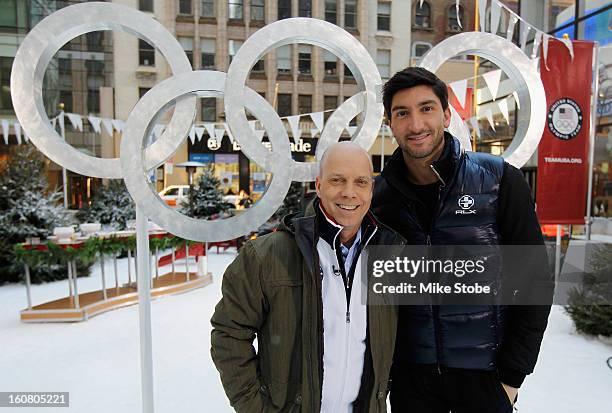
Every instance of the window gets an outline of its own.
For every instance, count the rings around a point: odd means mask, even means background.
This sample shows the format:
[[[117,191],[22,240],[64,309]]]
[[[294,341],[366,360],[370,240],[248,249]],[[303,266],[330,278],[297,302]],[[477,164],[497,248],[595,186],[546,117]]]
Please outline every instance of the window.
[[[337,74],[337,68],[338,64],[337,62],[337,58],[333,53],[326,50],[325,49],[324,56],[324,63],[325,75],[328,76],[336,76]]]
[[[59,83],[59,87],[63,89],[72,89],[72,63],[71,59],[67,58],[59,58],[58,61]]]
[[[252,69],[252,72],[259,73],[264,73],[265,71],[265,63],[264,58],[262,58],[256,62]]]
[[[280,117],[284,117],[292,115],[292,94],[278,94],[277,108],[277,112]]]
[[[430,21],[431,11],[429,3],[425,1],[420,7],[418,3],[415,6],[415,11],[414,26],[421,28],[430,28]]]
[[[236,54],[243,43],[243,41],[235,40],[229,40],[229,46],[228,50],[229,54],[229,62],[231,65],[233,58]]]
[[[100,88],[104,86],[104,77],[100,75],[93,75],[87,77],[87,108],[89,112],[96,113],[100,113]]]
[[[291,0],[278,0],[278,20],[289,18],[291,17]]]
[[[386,3],[379,2],[377,12],[377,30],[384,31],[390,31],[390,21],[391,3],[384,2]]]
[[[13,58],[11,57],[0,56],[0,110],[12,110],[13,108],[10,92],[10,79],[11,69],[13,62]]]
[[[325,20],[330,23],[337,24],[337,1],[335,0],[325,0]]]
[[[70,90],[61,90],[60,93],[60,104],[63,104],[64,111],[67,112],[72,112],[73,110],[73,100],[72,91]]]
[[[310,0],[299,0],[299,17],[312,17],[312,1]]]
[[[215,39],[209,39],[203,38],[200,40],[201,58],[201,68],[205,70],[215,69]]]
[[[357,0],[345,0],[345,11],[344,15],[345,21],[344,27],[348,29],[357,29]]]
[[[139,90],[139,99],[143,97],[150,89],[151,88],[147,88],[139,87],[138,92]]]
[[[262,22],[265,20],[265,0],[251,0],[250,7],[250,17],[251,21],[255,21]]]
[[[86,68],[88,77],[89,76],[102,76],[104,72],[104,63],[103,61],[93,60],[86,60],[85,63]],[[63,60],[68,60],[66,59],[60,59]]]
[[[215,16],[214,0],[201,0],[200,16],[203,17],[210,18],[214,18]]]
[[[413,45],[412,55],[416,58],[419,58],[425,55],[432,47],[432,45],[428,43],[420,42],[415,42]]]
[[[344,65],[344,77],[349,79],[353,79],[354,77],[351,71],[347,65],[345,63]]]
[[[298,95],[298,113],[301,114],[307,114],[312,113],[312,96],[310,95]]]
[[[228,0],[228,16],[230,20],[242,20],[243,18],[243,0]]]
[[[191,0],[179,0],[178,4],[179,8],[178,13],[182,15],[191,15],[192,13],[192,7]]]
[[[153,12],[153,0],[139,0],[139,10],[149,12]]]
[[[311,60],[312,46],[308,45],[299,45],[298,64],[298,69],[300,74],[311,74]]]
[[[457,12],[454,5],[448,8],[448,30],[450,31],[457,32],[461,31],[457,17]],[[463,8],[461,5],[459,8],[459,18],[463,25],[464,20]]]
[[[291,45],[286,45],[276,49],[277,59],[277,72],[280,74],[287,74],[291,73]]]
[[[21,32],[25,33],[29,29],[30,25],[29,19],[30,13],[30,9],[29,2],[18,0],[4,0],[0,2],[0,26],[3,32]]]
[[[324,96],[324,110],[326,111],[324,114],[324,121],[326,122],[338,105],[338,97],[336,96]]]
[[[201,109],[202,121],[207,122],[216,122],[216,98],[201,98]]]
[[[178,36],[178,40],[186,54],[192,67],[193,67],[193,46],[194,42],[192,37],[184,37]]]
[[[143,66],[155,66],[155,49],[145,41],[139,38],[139,64]]]
[[[390,75],[390,62],[391,54],[389,50],[377,50],[377,65],[382,79],[389,79]]]
[[[90,32],[86,34],[87,50],[92,51],[103,51],[103,45],[104,33],[101,31],[93,31],[95,32]]]

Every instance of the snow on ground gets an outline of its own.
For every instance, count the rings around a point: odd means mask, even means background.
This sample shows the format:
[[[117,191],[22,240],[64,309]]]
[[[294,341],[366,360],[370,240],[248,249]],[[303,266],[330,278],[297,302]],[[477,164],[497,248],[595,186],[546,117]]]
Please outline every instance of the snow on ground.
[[[86,322],[50,324],[25,324],[19,321],[19,311],[26,306],[25,286],[21,285],[0,286],[0,391],[70,391],[70,408],[56,409],[61,412],[114,413],[130,413],[141,411],[140,391],[138,306],[127,307],[96,316]],[[216,370],[210,358],[210,318],[220,295],[220,283],[224,269],[235,256],[235,250],[209,256],[209,270],[213,272],[213,284],[184,294],[159,299],[152,301],[155,407],[156,412],[203,412],[220,413],[232,411],[225,396]],[[527,378],[519,396],[518,411],[522,413],[610,413],[612,406],[612,370],[607,367],[606,359],[612,355],[612,347],[575,333],[572,322],[560,307],[553,307],[536,372]],[[32,295],[34,304],[65,296],[68,292],[67,280],[32,287]],[[99,266],[94,266],[91,277],[79,278],[79,292],[100,289]],[[107,286],[115,285],[111,267],[107,264]],[[120,261],[120,270],[126,268],[126,259]],[[27,410],[49,412],[52,408]],[[127,281],[127,271],[121,279]]]

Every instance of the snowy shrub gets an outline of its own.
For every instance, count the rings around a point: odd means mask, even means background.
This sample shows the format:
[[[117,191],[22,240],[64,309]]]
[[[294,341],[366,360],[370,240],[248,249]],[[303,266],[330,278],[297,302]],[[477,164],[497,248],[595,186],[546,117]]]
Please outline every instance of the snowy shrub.
[[[189,192],[187,200],[181,203],[180,208],[180,212],[191,217],[203,219],[213,219],[223,212],[229,210],[229,205],[224,202],[220,188],[220,181],[215,176],[212,168],[205,168],[203,173],[192,187]]]
[[[104,186],[94,195],[91,205],[84,208],[77,213],[77,218],[82,222],[98,222],[104,225],[109,225],[118,230],[123,230],[127,228],[127,221],[135,219],[135,207],[123,180],[110,180],[108,184]]]

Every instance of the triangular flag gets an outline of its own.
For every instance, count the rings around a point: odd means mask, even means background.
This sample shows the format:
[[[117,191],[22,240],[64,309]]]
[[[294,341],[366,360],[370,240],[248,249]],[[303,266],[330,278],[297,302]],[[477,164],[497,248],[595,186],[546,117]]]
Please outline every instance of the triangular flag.
[[[321,131],[317,128],[311,128],[310,133],[312,138],[313,138]]]
[[[509,20],[506,34],[506,38],[507,40],[512,41],[512,39],[514,35],[514,29],[518,19],[517,15],[511,14],[511,16]]]
[[[189,138],[193,145],[195,142],[195,130],[194,126],[191,126],[191,127],[188,134]]]
[[[324,112],[314,112],[316,113],[311,113],[310,116],[316,128],[320,131],[322,131],[324,126]]]
[[[214,137],[215,135],[215,127],[214,123],[206,123],[203,125],[205,129],[210,137]]]
[[[69,119],[70,122],[75,130],[83,131],[82,119],[81,116],[76,114],[70,113],[66,113],[66,115]]]
[[[551,36],[547,34],[543,34],[543,38],[542,42],[543,54],[544,58],[545,66],[548,71],[550,71],[550,70],[547,65],[548,47],[549,40]]]
[[[491,127],[494,131],[496,131],[493,118],[492,110],[489,108],[485,110],[480,112],[479,115],[482,117],[484,115],[488,121]]]
[[[480,31],[486,32],[486,15],[487,1],[485,0],[481,0],[483,1],[479,1],[478,5],[479,9],[479,15]]]
[[[65,120],[64,113],[62,110],[58,116],[59,121],[60,129],[61,136],[65,138]]]
[[[466,99],[467,83],[467,79],[461,80],[449,83],[449,87],[450,86],[458,101],[461,106],[461,108],[465,109]]]
[[[253,131],[256,131],[256,122],[258,121],[254,120],[252,121],[248,121],[249,125]]]
[[[460,18],[460,12],[459,14],[460,6],[460,0],[456,0],[455,7],[457,23],[460,28],[463,28]]]
[[[520,35],[520,39],[521,51],[522,49],[525,53],[525,49],[530,30],[531,30],[531,26],[525,23]]]
[[[92,126],[92,129],[93,127],[95,133],[99,133],[101,132],[101,128],[100,126],[101,122],[101,118],[93,116],[94,115],[89,115],[87,119]]]
[[[290,126],[290,128],[292,132],[293,141],[297,143],[297,139],[299,139],[299,135],[298,135],[300,115],[293,115],[295,116],[290,116],[286,118]],[[301,130],[299,133],[301,134]]]
[[[254,132],[256,137],[258,138],[259,142],[262,142],[264,136],[266,131],[264,130],[255,130]]]
[[[214,134],[215,139],[220,143],[225,133],[225,129],[215,129]]]
[[[17,141],[18,145],[22,143],[21,136],[21,126],[18,122],[14,122],[13,125]]]
[[[509,120],[508,103],[507,99],[503,99],[497,102],[499,109],[507,124],[509,125]]]
[[[491,17],[490,15],[491,20],[490,24],[491,30],[490,32],[493,34],[497,34],[499,26],[501,13],[501,7],[498,1],[496,0],[492,0],[491,5]]]
[[[125,122],[121,120],[112,119],[111,121],[113,125],[113,126],[118,132],[122,132],[124,128]]]
[[[8,138],[9,140],[9,124],[8,120],[2,119],[1,121],[3,136],[4,141],[7,146],[9,143]]]
[[[357,129],[357,126],[347,126],[346,129],[350,136],[353,137]]]
[[[520,103],[518,95],[519,94],[515,91],[513,91],[512,94],[514,98],[516,106],[520,111]]]
[[[420,8],[422,8],[423,2],[425,0],[420,0],[419,7]]]
[[[472,117],[468,119],[468,120],[471,125],[473,130],[475,131],[478,138],[482,137],[481,136],[481,134],[478,122],[476,118],[474,117]]]
[[[205,131],[206,130],[202,127],[195,127],[195,134],[199,142],[202,138]]]
[[[536,31],[534,38],[533,46],[531,56],[532,59],[536,59],[539,48],[542,38],[543,33],[540,31]]]
[[[491,93],[492,99],[495,100],[496,98],[499,87],[501,76],[502,71],[499,69],[485,73],[482,75],[488,88]]]
[[[55,119],[54,117],[51,121],[54,132],[56,130],[57,118],[56,116]]]
[[[573,61],[574,57],[573,44],[572,40],[568,37],[564,35],[563,38],[559,39],[557,39],[564,43],[570,53],[571,61]]]
[[[107,118],[102,118],[101,122],[108,135],[112,137],[113,135],[113,127],[112,120]]]

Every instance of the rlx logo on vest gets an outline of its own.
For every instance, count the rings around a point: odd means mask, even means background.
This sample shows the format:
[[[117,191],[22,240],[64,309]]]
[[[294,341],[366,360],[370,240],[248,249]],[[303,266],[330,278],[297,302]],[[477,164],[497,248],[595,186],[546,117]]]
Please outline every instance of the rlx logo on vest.
[[[476,210],[471,210],[470,208],[474,205],[475,201],[474,200],[471,196],[467,195],[464,195],[459,198],[458,203],[458,204],[461,209],[455,211],[455,214],[460,214],[465,215],[472,214],[476,214]]]

